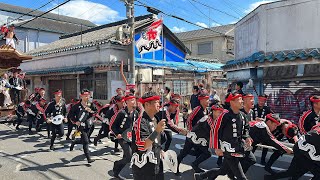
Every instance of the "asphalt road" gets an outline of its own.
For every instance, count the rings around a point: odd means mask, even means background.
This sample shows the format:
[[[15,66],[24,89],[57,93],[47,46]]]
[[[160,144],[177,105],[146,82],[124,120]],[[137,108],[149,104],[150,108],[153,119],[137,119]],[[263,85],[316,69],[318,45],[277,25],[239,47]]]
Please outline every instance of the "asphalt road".
[[[69,151],[70,141],[66,141],[64,136],[62,140],[56,140],[55,151],[49,149],[50,140],[46,137],[46,130],[32,135],[28,135],[27,126],[22,126],[20,131],[15,130],[14,126],[6,123],[0,125],[0,180],[8,180],[19,179],[23,180],[30,179],[34,180],[39,179],[92,179],[96,180],[103,179],[112,179],[112,169],[114,161],[118,160],[122,157],[122,152],[116,153],[113,151],[114,143],[105,138],[95,147],[92,143],[90,146],[91,156],[96,160],[93,164],[88,164],[83,154],[82,145],[76,145],[75,150],[71,152]],[[195,158],[191,156],[187,156],[179,168],[182,173],[182,177],[177,177],[165,166],[165,179],[174,179],[193,180],[193,171],[189,165]],[[262,165],[257,163],[249,169],[246,175],[250,179],[255,180],[262,179],[265,172]],[[291,162],[292,156],[288,155],[284,155],[275,163],[273,168],[276,170],[283,170],[287,168]],[[177,152],[183,147],[184,137],[179,135],[175,135],[171,145],[171,149]],[[215,167],[217,158],[213,155],[210,159],[201,164],[200,167],[204,169],[209,169]],[[127,179],[133,179],[128,165],[120,174]],[[257,158],[257,162],[260,162],[260,155],[261,151],[257,150],[255,154]],[[302,179],[309,179],[313,175],[307,174]],[[99,127],[94,130],[93,138],[98,133]],[[219,180],[229,179],[225,176],[219,176]],[[271,153],[269,151],[267,158]]]

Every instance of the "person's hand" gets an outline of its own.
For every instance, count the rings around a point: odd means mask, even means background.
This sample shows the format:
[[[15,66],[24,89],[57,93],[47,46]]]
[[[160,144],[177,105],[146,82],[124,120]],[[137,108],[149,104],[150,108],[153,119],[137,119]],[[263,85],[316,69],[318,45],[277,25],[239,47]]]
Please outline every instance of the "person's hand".
[[[81,123],[78,121],[74,124],[78,125],[76,126],[80,126]]]
[[[252,138],[246,138],[245,142],[247,145],[248,146],[252,146],[253,140]]]
[[[156,130],[159,134],[160,133],[165,129],[165,124],[166,126],[165,121],[167,120],[163,119],[157,124]]]
[[[262,118],[257,117],[255,120],[261,122],[262,121],[266,121]]]
[[[223,156],[223,151],[220,149],[215,149],[215,154],[218,156]]]
[[[185,136],[187,135],[188,131],[187,129],[181,129],[180,133]]]
[[[68,119],[66,118],[64,118],[64,122],[67,123],[68,121]]]
[[[92,108],[86,107],[85,107],[85,110],[90,113],[94,113],[95,112],[90,109]]]
[[[293,152],[293,150],[292,149],[288,147],[286,150],[287,155],[288,154],[292,154]]]
[[[116,137],[117,139],[121,139],[122,137],[121,133],[120,135],[119,133]]]
[[[50,123],[48,124],[52,123],[52,120],[51,119],[47,119],[47,123]]]
[[[165,153],[162,149],[160,152],[161,159],[164,159],[164,153]]]

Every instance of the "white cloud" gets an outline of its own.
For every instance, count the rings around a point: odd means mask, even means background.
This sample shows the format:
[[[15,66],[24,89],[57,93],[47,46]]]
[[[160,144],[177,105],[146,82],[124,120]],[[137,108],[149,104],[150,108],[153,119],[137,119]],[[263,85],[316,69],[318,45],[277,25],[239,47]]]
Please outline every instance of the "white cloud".
[[[77,18],[85,19],[97,24],[104,24],[118,20],[120,18],[118,12],[112,9],[105,5],[85,0],[73,0],[75,1],[71,1],[64,5],[53,11],[51,12],[58,14],[69,16]]]
[[[207,28],[208,28],[208,25],[204,24],[206,23],[200,22],[196,22],[196,24],[202,27]]]
[[[239,21],[238,20],[236,21],[232,21],[227,24],[235,24]]]
[[[247,14],[249,13],[259,6],[259,5],[268,3],[276,1],[274,0],[263,0],[261,1],[260,1],[250,4],[249,8],[247,10],[243,11]]]
[[[212,22],[211,27],[221,26],[222,25],[217,23],[213,23]]]
[[[186,31],[186,28],[182,27],[180,28],[175,26],[169,30],[171,30],[171,31],[175,33],[184,32]]]

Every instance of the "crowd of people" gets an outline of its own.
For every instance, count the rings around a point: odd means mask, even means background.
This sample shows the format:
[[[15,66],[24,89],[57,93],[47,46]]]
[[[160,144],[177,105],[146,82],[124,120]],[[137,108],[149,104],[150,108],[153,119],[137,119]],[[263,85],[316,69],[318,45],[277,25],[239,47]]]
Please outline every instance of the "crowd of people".
[[[24,79],[25,74],[20,71],[22,70],[18,69],[14,69],[10,71],[2,74],[0,78],[0,93],[3,94],[3,102],[1,102],[1,108],[8,108],[13,106],[14,105],[19,104],[22,98],[23,97],[21,96],[25,94],[20,91],[26,89],[26,83]]]
[[[74,99],[68,104],[62,96],[63,92],[58,89],[53,93],[54,98],[48,102],[45,98],[45,88],[38,88],[26,101],[19,104],[16,111],[17,119],[14,123],[18,131],[25,115],[29,125],[29,133],[34,134],[33,128],[39,132],[45,125],[51,142],[49,148],[54,151],[55,138],[64,136],[64,124],[68,124],[68,131],[65,138],[71,141],[70,152],[74,149],[75,144],[83,144],[83,150],[89,164],[95,161],[91,158],[88,146],[90,142],[95,145],[105,137],[111,139],[115,144],[114,151],[119,151],[119,144],[122,149],[123,155],[122,159],[114,162],[113,171],[114,177],[121,179],[120,172],[130,162],[134,180],[164,180],[163,157],[170,148],[174,132],[186,137],[184,145],[177,157],[177,168],[174,172],[177,176],[181,176],[179,165],[187,155],[195,156],[195,160],[191,164],[195,179],[214,179],[221,175],[226,175],[231,179],[247,179],[245,174],[256,161],[254,153],[258,145],[263,145],[261,161],[268,173],[264,179],[277,179],[287,177],[297,179],[309,171],[314,175],[313,179],[320,179],[320,123],[319,119],[320,105],[320,97],[315,95],[310,97],[311,109],[302,115],[298,124],[293,124],[290,120],[282,119],[277,115],[266,105],[267,95],[259,95],[255,104],[255,95],[242,92],[243,83],[238,82],[234,91],[229,89],[224,102],[221,102],[216,93],[209,94],[202,84],[193,87],[193,93],[189,102],[182,102],[179,94],[172,93],[170,88],[166,87],[162,96],[152,91],[147,92],[141,97],[137,97],[134,88],[125,93],[121,88],[117,88],[117,93],[108,104],[104,105],[93,99],[89,90],[83,88],[78,99]],[[283,172],[276,172],[271,168],[274,162],[284,154],[293,154],[293,158],[288,170]],[[206,171],[199,167],[200,164],[210,158],[212,154],[212,150],[218,156],[217,167]],[[97,137],[92,137],[93,130],[98,122],[102,125]],[[273,148],[273,153],[267,162],[266,157],[269,148]],[[179,126],[181,112],[184,127]],[[293,148],[288,146],[284,141],[291,143]]]

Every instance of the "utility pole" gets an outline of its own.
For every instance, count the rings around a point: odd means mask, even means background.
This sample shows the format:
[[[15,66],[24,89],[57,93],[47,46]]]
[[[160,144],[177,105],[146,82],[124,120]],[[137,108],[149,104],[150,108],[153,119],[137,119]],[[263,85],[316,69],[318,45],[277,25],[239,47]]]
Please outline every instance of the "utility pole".
[[[135,84],[135,42],[134,37],[135,37],[134,12],[134,0],[122,0],[120,1],[124,1],[126,6],[126,14],[128,21],[128,25],[130,28],[131,34],[130,32],[130,36],[131,44],[130,45],[128,67],[128,71],[130,76],[129,79],[129,84]]]

